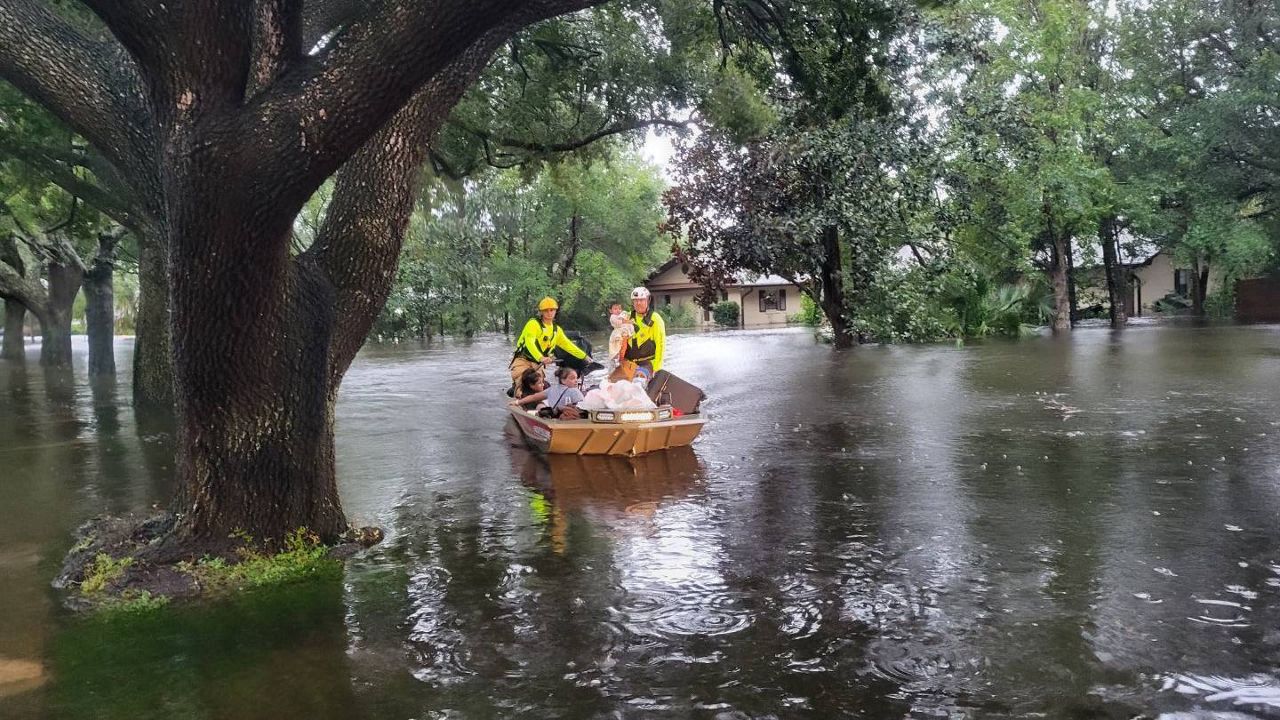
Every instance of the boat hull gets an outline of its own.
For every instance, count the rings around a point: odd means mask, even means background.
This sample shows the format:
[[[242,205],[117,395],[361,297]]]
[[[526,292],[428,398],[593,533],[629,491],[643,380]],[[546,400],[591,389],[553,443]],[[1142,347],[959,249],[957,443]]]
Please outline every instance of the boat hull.
[[[674,447],[688,446],[697,437],[706,421],[701,414],[685,416],[661,421],[638,423],[598,423],[587,420],[560,420],[540,418],[519,408],[508,409],[527,442],[545,453],[553,454],[635,456]]]

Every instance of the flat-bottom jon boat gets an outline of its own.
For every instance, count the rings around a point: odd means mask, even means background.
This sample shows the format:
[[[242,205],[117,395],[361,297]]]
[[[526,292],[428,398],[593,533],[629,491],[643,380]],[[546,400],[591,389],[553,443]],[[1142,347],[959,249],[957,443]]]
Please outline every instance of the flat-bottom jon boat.
[[[675,417],[669,405],[650,410],[604,410],[590,412],[588,419],[564,420],[537,417],[536,413],[509,405],[509,410],[526,440],[537,449],[550,454],[634,456],[675,447],[688,446],[697,436],[707,420],[701,413]]]

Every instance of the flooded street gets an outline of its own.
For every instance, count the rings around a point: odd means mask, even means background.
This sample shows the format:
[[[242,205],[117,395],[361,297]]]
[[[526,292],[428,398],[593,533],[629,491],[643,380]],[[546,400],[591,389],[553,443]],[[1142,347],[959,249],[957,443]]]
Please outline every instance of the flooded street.
[[[837,354],[798,330],[672,336],[667,367],[705,389],[710,422],[692,448],[634,459],[535,456],[512,438],[499,397],[510,347],[500,338],[366,349],[346,377],[338,410],[338,477],[350,521],[386,528],[387,540],[350,564],[341,584],[298,587],[209,609],[168,610],[157,617],[103,623],[70,618],[49,586],[77,524],[99,513],[141,512],[168,499],[172,461],[171,422],[133,413],[125,373],[117,386],[87,383],[81,354],[73,378],[46,374],[32,355],[25,368],[0,367],[0,718],[1015,718],[1280,718],[1280,327],[1185,327],[1138,325],[1116,335],[1103,327],[1018,342],[861,348]],[[119,345],[118,362],[129,368],[129,345]]]

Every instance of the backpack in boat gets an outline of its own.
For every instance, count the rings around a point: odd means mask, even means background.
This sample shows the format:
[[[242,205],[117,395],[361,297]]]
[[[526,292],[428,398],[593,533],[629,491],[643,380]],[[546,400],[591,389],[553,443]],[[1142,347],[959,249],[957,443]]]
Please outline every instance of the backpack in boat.
[[[648,381],[647,392],[651,400],[660,405],[667,404],[687,415],[697,413],[700,403],[706,396],[701,389],[665,370],[660,370]]]

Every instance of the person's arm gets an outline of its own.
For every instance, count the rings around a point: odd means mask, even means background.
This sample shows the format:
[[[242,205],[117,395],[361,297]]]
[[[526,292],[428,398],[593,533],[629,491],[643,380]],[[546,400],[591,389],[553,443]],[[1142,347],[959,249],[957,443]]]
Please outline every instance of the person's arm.
[[[653,317],[655,350],[652,366],[655,373],[661,369],[663,363],[665,347],[665,322],[659,314],[654,313]]]
[[[567,337],[564,333],[562,328],[557,328],[554,345],[564,350],[574,357],[580,359],[586,359],[586,353],[572,342]]]
[[[523,346],[535,362],[541,362],[543,357],[537,345],[537,339],[540,333],[539,322],[535,319],[530,319],[525,325],[517,341],[516,346],[518,348]]]
[[[511,401],[513,404],[521,406],[535,405],[545,399],[547,395],[547,391],[546,390],[531,394]]]

